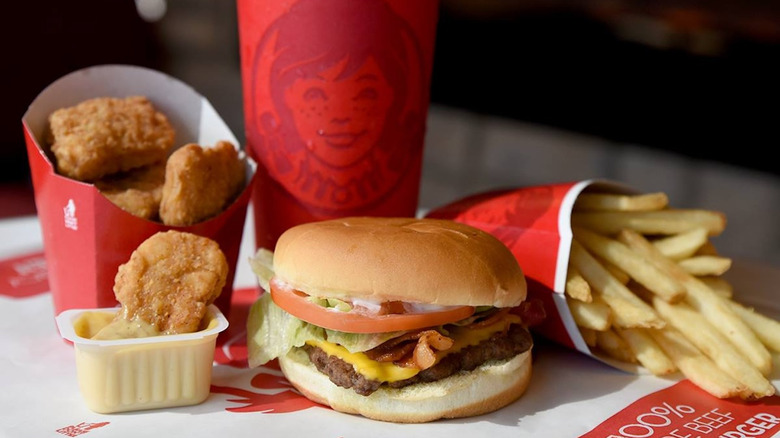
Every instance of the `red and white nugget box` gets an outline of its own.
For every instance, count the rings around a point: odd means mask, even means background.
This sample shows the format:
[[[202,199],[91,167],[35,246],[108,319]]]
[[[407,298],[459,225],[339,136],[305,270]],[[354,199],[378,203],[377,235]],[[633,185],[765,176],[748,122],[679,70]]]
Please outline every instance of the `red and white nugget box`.
[[[622,193],[637,193],[627,187],[614,182],[597,180],[587,180],[538,186],[495,190],[472,195],[432,210],[425,216],[459,221],[489,232],[501,240],[513,253],[524,271],[528,284],[528,299],[538,299],[543,303],[547,316],[542,324],[532,327],[534,331],[558,343],[595,357],[583,339],[571,315],[564,293],[572,240],[571,217],[574,202],[582,191],[589,187],[597,187],[601,190]],[[630,371],[639,371],[637,366],[601,357],[597,357],[615,366]]]
[[[211,238],[217,242],[227,258],[230,269],[225,287],[215,303],[225,315],[229,314],[235,272],[256,166],[252,160],[247,157],[245,186],[238,198],[218,216],[191,226],[171,226],[137,217],[119,208],[99,192],[94,185],[74,180],[57,173],[54,159],[46,140],[49,129],[48,116],[54,111],[96,97],[124,97],[138,95],[146,96],[158,110],[167,116],[176,133],[173,150],[192,141],[206,147],[222,140],[230,141],[240,149],[237,139],[209,102],[187,84],[160,72],[141,67],[124,65],[102,65],[75,71],[53,82],[36,97],[22,119],[34,189],[36,208],[41,227],[55,314],[68,309],[113,307],[117,304],[113,290],[114,279],[119,265],[127,261],[133,251],[146,239],[157,232],[172,229],[189,232]]]

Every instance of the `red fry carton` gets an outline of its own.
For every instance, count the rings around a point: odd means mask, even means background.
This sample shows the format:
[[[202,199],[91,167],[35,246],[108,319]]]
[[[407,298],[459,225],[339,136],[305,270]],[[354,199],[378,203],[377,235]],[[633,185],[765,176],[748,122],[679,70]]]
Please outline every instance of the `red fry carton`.
[[[624,370],[638,372],[637,366],[594,355],[583,339],[571,315],[564,293],[572,239],[571,215],[575,200],[583,190],[590,187],[605,191],[621,193],[637,193],[629,188],[614,182],[599,180],[578,181],[540,186],[494,190],[475,194],[434,209],[427,213],[426,217],[449,219],[465,223],[491,233],[504,243],[513,253],[523,269],[528,285],[528,299],[539,299],[544,305],[546,317],[542,323],[533,327],[534,331],[549,339],[567,347],[575,349]]]
[[[218,216],[190,226],[168,226],[132,215],[109,201],[94,185],[68,178],[57,173],[53,156],[46,141],[49,129],[48,116],[54,111],[96,97],[124,97],[138,95],[146,96],[158,110],[166,115],[176,132],[173,149],[192,142],[208,147],[221,140],[229,141],[238,148],[239,144],[235,136],[206,99],[185,83],[159,72],[141,67],[124,65],[102,65],[75,71],[57,80],[42,91],[31,104],[22,119],[38,217],[41,225],[50,288],[53,296],[55,315],[67,309],[111,307],[117,305],[113,290],[114,281],[119,265],[129,260],[131,254],[142,242],[155,233],[172,229],[189,232],[213,239],[219,244],[227,259],[230,269],[225,287],[215,303],[224,314],[228,315],[237,261],[256,167],[252,159],[246,158],[246,186],[236,200]]]

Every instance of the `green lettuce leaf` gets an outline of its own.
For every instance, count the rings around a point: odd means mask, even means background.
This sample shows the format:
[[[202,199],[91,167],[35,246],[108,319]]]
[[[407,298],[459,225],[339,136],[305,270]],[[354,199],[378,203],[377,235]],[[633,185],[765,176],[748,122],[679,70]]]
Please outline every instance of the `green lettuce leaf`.
[[[362,333],[351,333],[325,329],[326,335],[326,340],[332,343],[338,344],[342,346],[352,353],[367,351],[395,337],[399,336],[405,332],[401,331],[382,333],[360,334]]]
[[[255,367],[260,366],[278,357],[285,355],[293,348],[302,346],[309,340],[320,341],[325,340],[342,346],[351,352],[359,352],[368,350],[404,333],[403,331],[370,334],[350,333],[326,329],[310,324],[295,317],[283,310],[274,303],[269,293],[263,293],[251,307],[247,319],[247,342],[249,367]]]
[[[271,298],[270,293],[266,292],[251,306],[247,321],[247,336],[248,360],[251,367],[259,366],[286,354],[293,348],[302,346],[309,340],[324,340],[341,345],[349,351],[354,353],[368,350],[404,333],[403,331],[385,333],[367,334],[350,333],[326,329],[305,322],[291,315],[276,305]],[[273,252],[266,249],[259,249],[254,256],[250,258],[250,267],[257,277],[260,285],[265,291],[269,291],[269,283],[273,275]],[[348,312],[352,309],[348,303],[334,298],[322,299],[310,297],[311,301],[334,311]]]
[[[307,340],[325,340],[325,330],[296,318],[283,310],[273,302],[269,293],[263,293],[250,309],[247,319],[247,342],[249,367],[261,366],[269,361],[286,354],[291,348],[303,346]]]
[[[269,291],[269,283],[274,274],[273,267],[273,259],[274,253],[266,248],[261,248],[257,250],[254,256],[250,257],[249,261],[251,269],[258,279],[259,284],[265,291]]]

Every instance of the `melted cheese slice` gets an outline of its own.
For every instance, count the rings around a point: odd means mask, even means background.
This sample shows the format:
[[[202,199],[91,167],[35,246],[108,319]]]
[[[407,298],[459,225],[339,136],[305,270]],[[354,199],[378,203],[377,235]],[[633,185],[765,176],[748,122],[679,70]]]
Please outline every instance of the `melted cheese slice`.
[[[362,352],[352,353],[342,346],[323,340],[309,340],[307,344],[318,347],[329,355],[335,356],[352,365],[356,371],[369,379],[385,382],[393,382],[410,378],[417,374],[420,370],[416,368],[406,368],[398,366],[391,362],[379,362],[371,359]],[[436,352],[437,362],[448,354],[455,353],[468,346],[476,345],[489,338],[495,333],[503,330],[512,323],[519,323],[523,320],[516,315],[511,314],[492,325],[475,329],[456,327],[452,330],[450,335],[454,340],[453,346],[449,349]]]

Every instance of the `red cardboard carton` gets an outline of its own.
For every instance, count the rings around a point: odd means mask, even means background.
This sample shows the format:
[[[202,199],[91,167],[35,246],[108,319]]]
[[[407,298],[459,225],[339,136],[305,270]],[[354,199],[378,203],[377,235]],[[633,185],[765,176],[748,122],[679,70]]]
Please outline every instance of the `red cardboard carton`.
[[[54,111],[96,97],[124,97],[136,95],[146,96],[158,110],[166,115],[176,132],[174,148],[193,142],[208,148],[221,140],[229,141],[239,149],[238,140],[207,100],[186,84],[160,72],[136,66],[118,65],[102,65],[75,71],[57,80],[41,92],[32,103],[22,119],[34,189],[36,208],[41,227],[55,314],[68,309],[112,307],[117,304],[113,290],[114,279],[119,265],[127,261],[138,245],[155,233],[172,229],[189,232],[211,238],[219,244],[228,261],[230,269],[225,287],[215,303],[225,315],[229,312],[235,272],[256,166],[252,159],[246,158],[244,189],[235,201],[218,216],[190,226],[166,226],[161,223],[137,217],[121,209],[107,199],[94,185],[68,178],[57,173],[46,137],[49,129],[48,116]]]
[[[637,372],[641,369],[634,365],[594,355],[583,339],[573,319],[564,295],[565,285],[572,240],[571,215],[575,200],[584,189],[591,187],[618,193],[636,193],[629,188],[614,182],[599,180],[582,181],[521,188],[499,189],[475,194],[434,209],[427,213],[427,217],[456,220],[487,231],[499,238],[513,253],[521,266],[527,279],[529,299],[539,299],[544,305],[547,316],[543,323],[533,327],[534,331],[551,340],[607,362],[621,369]]]

